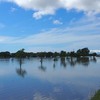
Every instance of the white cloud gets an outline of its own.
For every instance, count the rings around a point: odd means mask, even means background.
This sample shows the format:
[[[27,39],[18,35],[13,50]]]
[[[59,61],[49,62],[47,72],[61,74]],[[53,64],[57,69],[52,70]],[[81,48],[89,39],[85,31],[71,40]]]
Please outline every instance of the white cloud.
[[[60,24],[64,24],[59,20],[55,20],[54,19],[53,24],[58,24],[56,25]]]
[[[100,13],[100,0],[2,0],[0,1],[5,1],[12,2],[25,9],[30,9],[36,12],[33,13],[33,17],[37,19],[38,19],[45,15],[49,15],[49,14],[51,15],[55,14],[56,10],[61,8],[69,10],[74,9],[78,11],[83,11],[89,15],[91,14],[95,14]]]
[[[45,31],[35,34],[25,37],[14,37],[0,36],[0,44],[4,44],[2,43],[9,44],[13,44],[17,45],[16,44],[20,45],[27,46],[27,48],[35,47],[36,48],[39,50],[41,50],[41,47],[44,51],[46,50],[47,52],[47,49],[51,50],[51,49],[53,50],[58,49],[56,50],[60,49],[58,50],[64,49],[64,50],[68,48],[73,49],[71,50],[84,47],[88,47],[92,49],[100,49],[99,45],[100,43],[100,18],[94,17],[92,18],[87,18],[81,19],[78,21],[74,21],[72,22],[71,20],[71,25],[70,23],[69,27],[62,28],[58,28],[52,29],[48,31]],[[56,46],[59,45],[59,47]]]
[[[89,52],[93,52],[100,53],[100,50],[92,50]]]
[[[34,95],[33,100],[55,100],[51,97],[46,97],[46,96],[39,93],[36,93],[33,95],[33,97]]]
[[[5,36],[0,36],[0,43],[3,44],[1,43],[5,44],[9,43],[7,44],[12,43],[13,43],[14,40],[19,39],[15,37]]]
[[[13,7],[11,7],[10,11],[13,12],[15,12],[17,9]]]

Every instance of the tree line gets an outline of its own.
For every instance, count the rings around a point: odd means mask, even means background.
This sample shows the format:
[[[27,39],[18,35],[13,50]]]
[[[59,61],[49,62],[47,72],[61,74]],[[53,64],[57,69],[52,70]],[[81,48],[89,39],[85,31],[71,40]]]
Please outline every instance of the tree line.
[[[52,56],[52,58],[61,57],[68,57],[66,56],[74,57],[89,56],[97,56],[97,54],[95,53],[90,53],[90,50],[87,48],[83,48],[76,51],[77,52],[73,51],[69,52],[64,51],[58,52],[36,52],[38,53],[30,52],[25,52],[25,49],[21,49],[14,53],[10,53],[9,51],[1,52],[0,53],[0,58],[8,58],[12,57],[19,58],[25,58],[29,57],[27,58],[32,57],[36,57],[45,58],[43,57],[47,58],[51,58]]]

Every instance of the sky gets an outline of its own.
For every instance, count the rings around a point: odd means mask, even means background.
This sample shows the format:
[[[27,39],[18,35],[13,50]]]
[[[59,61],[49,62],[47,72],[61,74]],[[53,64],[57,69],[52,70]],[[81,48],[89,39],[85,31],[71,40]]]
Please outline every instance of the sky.
[[[6,51],[15,52],[23,48],[27,51],[32,52],[51,51],[56,52],[54,51],[59,51],[63,50],[68,51],[77,50],[81,48],[87,47],[91,50],[94,50],[99,51],[100,49],[100,0],[0,0],[0,51]]]

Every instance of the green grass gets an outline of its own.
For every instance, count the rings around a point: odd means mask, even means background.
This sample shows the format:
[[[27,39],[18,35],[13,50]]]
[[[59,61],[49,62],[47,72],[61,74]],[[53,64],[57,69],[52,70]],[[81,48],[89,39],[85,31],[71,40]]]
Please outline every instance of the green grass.
[[[100,100],[100,91],[99,89],[91,99],[92,100]]]

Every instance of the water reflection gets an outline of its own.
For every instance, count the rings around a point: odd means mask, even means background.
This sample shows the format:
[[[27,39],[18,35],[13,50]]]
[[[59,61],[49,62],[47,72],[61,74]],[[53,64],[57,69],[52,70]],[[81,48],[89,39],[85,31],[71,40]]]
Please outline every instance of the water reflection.
[[[33,100],[56,100],[54,99],[53,98],[48,96],[48,97],[44,95],[43,95],[40,93],[35,93],[33,96]]]
[[[81,64],[85,66],[89,66],[90,61],[89,58],[90,57],[79,57],[81,58],[77,58],[77,63]]]
[[[93,92],[94,90],[99,88],[100,86],[100,66],[100,62],[99,58],[89,57],[81,57],[79,58],[71,57],[63,58],[57,58],[57,60],[53,58],[42,58],[19,59],[13,59],[9,60],[9,65],[8,67],[7,65],[8,63],[2,62],[0,59],[0,70],[2,73],[0,76],[0,100],[66,100],[88,100],[88,96],[91,96],[91,91]],[[17,78],[18,76],[23,77],[25,77],[24,80],[21,78]],[[18,68],[16,70],[16,65]],[[84,66],[88,66],[89,67],[84,67]],[[24,76],[28,75],[27,76],[27,77]],[[4,73],[9,73],[7,74]],[[17,76],[16,74],[17,72]]]
[[[0,62],[9,63],[10,59],[11,58],[3,59],[5,58],[0,58]]]
[[[46,67],[44,66],[43,65],[43,58],[40,59],[40,63],[39,70],[40,70],[44,72],[46,71]]]
[[[53,61],[53,67],[55,69],[57,67],[57,62],[59,62],[60,61],[60,66],[61,66],[65,68],[67,67],[67,65],[70,65],[71,67],[74,67],[78,65],[82,65],[82,66],[85,66],[88,67],[90,63],[94,62],[93,63],[96,63],[97,60],[96,57],[78,57],[78,58],[77,57],[67,57],[66,59],[65,57],[61,57],[61,58],[54,58],[52,60]],[[46,62],[46,59],[45,60],[43,58],[40,58],[40,66],[38,68],[39,68],[39,70],[43,71],[44,72],[47,70],[47,67],[45,66],[45,64],[43,64],[43,61],[45,63]],[[50,60],[51,61],[51,60]],[[51,63],[51,62],[50,63]]]
[[[90,62],[95,62],[96,64],[96,60],[97,61],[95,57],[91,58],[89,57],[79,57],[77,58],[71,57],[70,58],[66,58],[67,60],[67,62],[70,66],[74,66],[78,64],[85,66],[89,66]]]
[[[18,75],[24,78],[26,74],[27,73],[25,69],[22,69],[22,65],[24,60],[23,59],[19,59],[17,60],[19,64],[19,67],[21,68],[17,68],[16,71]]]
[[[76,58],[70,57],[71,58],[67,58],[67,61],[70,66],[74,67],[76,64]]]
[[[97,61],[96,57],[93,57],[89,60],[92,62],[96,63]]]
[[[49,61],[51,65],[52,60],[53,62],[53,69],[54,69],[59,66],[59,65],[56,64],[60,61],[60,66],[64,67],[65,68],[69,65],[71,66],[69,67],[74,67],[78,65],[87,66],[88,67],[90,63],[93,63],[91,62],[96,63],[97,61],[96,57],[78,57],[80,58],[72,57],[66,57],[68,58],[63,57],[61,58],[55,58]],[[16,69],[17,74],[22,77],[24,78],[27,73],[27,71],[26,70],[22,68],[23,62],[24,64],[24,59],[17,59],[18,65],[19,63],[19,68]],[[38,68],[39,70],[43,72],[47,72],[46,71],[48,67],[49,66],[45,65],[45,63],[47,59],[41,58],[39,58],[41,59],[37,62],[41,64],[38,66]],[[32,60],[31,58],[30,62]]]
[[[60,59],[61,65],[62,66],[65,68],[67,66],[66,62],[65,57],[61,57]]]
[[[52,60],[54,61],[53,66],[54,70],[56,66],[56,62],[58,61],[58,58],[56,57]]]

